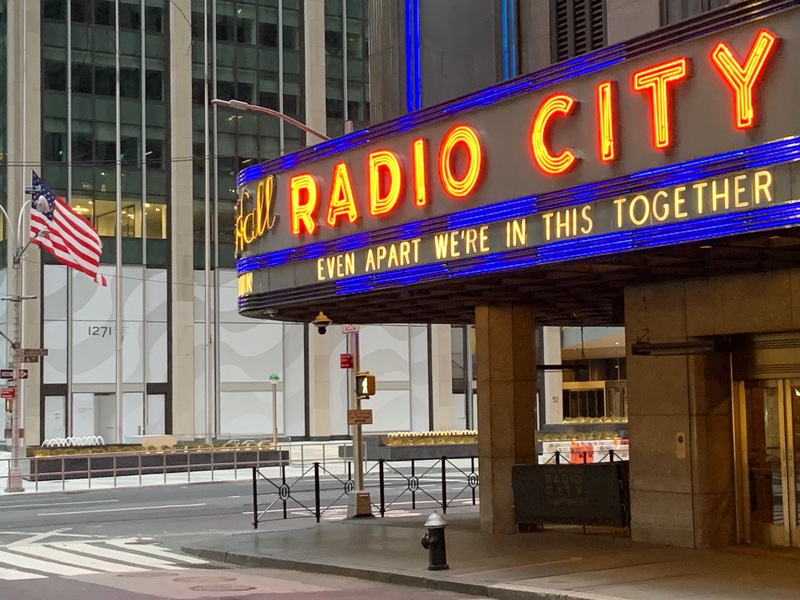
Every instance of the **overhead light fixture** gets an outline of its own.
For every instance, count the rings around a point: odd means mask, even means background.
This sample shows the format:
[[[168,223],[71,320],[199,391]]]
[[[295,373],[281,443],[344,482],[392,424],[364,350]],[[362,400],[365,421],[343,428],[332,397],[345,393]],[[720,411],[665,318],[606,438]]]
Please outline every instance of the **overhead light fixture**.
[[[680,355],[703,354],[718,352],[728,352],[727,344],[723,341],[718,339],[707,339],[705,340],[694,340],[674,342],[637,342],[632,345],[631,351],[633,355],[646,356],[659,356]]]

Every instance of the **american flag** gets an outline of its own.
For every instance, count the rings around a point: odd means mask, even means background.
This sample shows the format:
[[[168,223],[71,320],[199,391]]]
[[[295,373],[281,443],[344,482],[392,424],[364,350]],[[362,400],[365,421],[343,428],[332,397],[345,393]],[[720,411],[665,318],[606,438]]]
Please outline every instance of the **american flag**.
[[[107,285],[106,279],[99,271],[99,261],[102,249],[102,242],[97,232],[87,220],[78,214],[65,202],[54,194],[42,181],[38,175],[33,171],[32,182],[34,189],[41,190],[34,195],[32,204],[30,233],[32,242],[51,253],[61,263],[84,273],[91,277],[95,282],[103,286]],[[46,233],[36,237],[41,231]]]

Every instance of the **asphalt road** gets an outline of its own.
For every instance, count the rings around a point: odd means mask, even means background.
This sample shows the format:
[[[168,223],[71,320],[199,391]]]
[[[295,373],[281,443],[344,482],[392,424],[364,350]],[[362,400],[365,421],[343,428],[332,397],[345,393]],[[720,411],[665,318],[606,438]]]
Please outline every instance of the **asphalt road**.
[[[242,568],[216,564],[182,554],[178,548],[193,537],[252,530],[252,481],[217,483],[0,496],[0,598],[20,600],[73,600],[209,599],[284,600],[367,600],[406,600],[409,589],[347,578],[292,572]],[[277,497],[277,505],[259,525],[260,529],[289,529],[315,526],[315,519],[295,502],[290,513],[298,518],[281,519],[282,507],[276,487],[264,482],[259,487],[262,509]],[[341,482],[326,482],[320,496],[326,521],[344,518],[347,499]],[[408,514],[412,511],[407,481],[398,476],[392,478],[384,496],[392,514]],[[314,505],[313,481],[293,483],[291,496],[304,505]],[[417,600],[454,600],[468,597],[450,593],[414,589]],[[430,491],[417,491],[419,503],[415,511],[425,515],[434,501],[427,497]],[[464,485],[447,489],[454,496]],[[377,502],[378,492],[373,490],[373,502]]]

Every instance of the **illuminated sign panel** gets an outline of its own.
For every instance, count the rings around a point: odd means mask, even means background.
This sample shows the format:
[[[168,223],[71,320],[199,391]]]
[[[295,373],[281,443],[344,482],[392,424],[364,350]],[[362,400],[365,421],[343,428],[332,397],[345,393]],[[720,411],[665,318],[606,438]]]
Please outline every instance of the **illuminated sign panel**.
[[[470,261],[553,244],[700,221],[720,215],[768,209],[793,199],[776,187],[789,155],[771,154],[768,162],[734,161],[736,150],[750,148],[755,154],[780,140],[800,139],[800,112],[792,106],[799,90],[796,75],[800,68],[800,9],[792,9],[733,28],[615,63],[603,69],[550,85],[538,85],[537,73],[517,80],[505,94],[492,88],[460,102],[465,108],[447,105],[426,114],[420,127],[403,127],[404,119],[375,127],[391,135],[353,134],[354,144],[335,153],[324,149],[343,146],[347,138],[321,144],[317,150],[297,153],[310,158],[299,163],[287,157],[241,173],[239,214],[251,215],[263,177],[249,175],[266,172],[274,181],[274,199],[269,207],[273,227],[256,237],[245,228],[237,245],[239,273],[254,272],[252,293],[349,280],[375,274]],[[686,180],[687,165],[703,165],[696,178]],[[584,201],[577,197],[591,189],[592,198]],[[480,95],[499,99],[480,104]]]

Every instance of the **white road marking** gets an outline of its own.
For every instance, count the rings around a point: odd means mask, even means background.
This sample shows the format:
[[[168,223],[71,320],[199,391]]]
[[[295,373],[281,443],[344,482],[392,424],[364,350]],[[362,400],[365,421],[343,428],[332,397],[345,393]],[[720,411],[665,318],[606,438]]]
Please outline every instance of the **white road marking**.
[[[190,564],[208,564],[208,561],[191,556],[181,554],[156,546],[151,545],[131,544],[130,542],[136,540],[127,540],[122,539],[118,540],[109,540],[105,543],[129,550],[133,552],[140,552],[151,555],[178,561]]]
[[[124,552],[94,543],[82,542],[65,542],[61,543],[53,543],[52,546],[82,554],[86,554],[102,558],[134,564],[138,566],[170,570],[182,570],[183,568],[172,563],[132,552]]]
[[[123,573],[144,572],[144,569],[131,565],[125,565],[101,560],[94,558],[90,558],[63,550],[42,545],[40,546],[30,546],[15,549],[15,551],[37,558],[75,565],[82,568],[87,568],[110,573]]]
[[[196,503],[194,504],[174,505],[152,506],[137,507],[106,509],[102,509],[83,511],[54,512],[50,513],[40,513],[36,516],[58,516],[84,514],[90,514],[108,512],[127,512],[166,509],[171,509],[195,507],[205,506],[205,503]]]
[[[21,508],[25,508],[44,507],[48,508],[56,506],[78,505],[99,504],[119,502],[119,499],[112,499],[108,500],[75,501],[71,502],[59,502],[51,503],[45,502],[10,505],[0,504],[0,509]]]
[[[89,570],[67,565],[63,565],[7,552],[0,551],[0,562],[7,565],[52,574],[68,576],[83,575],[97,575],[97,571]]]
[[[42,575],[4,568],[0,567],[0,580],[19,580],[42,579],[48,578],[46,576]]]

